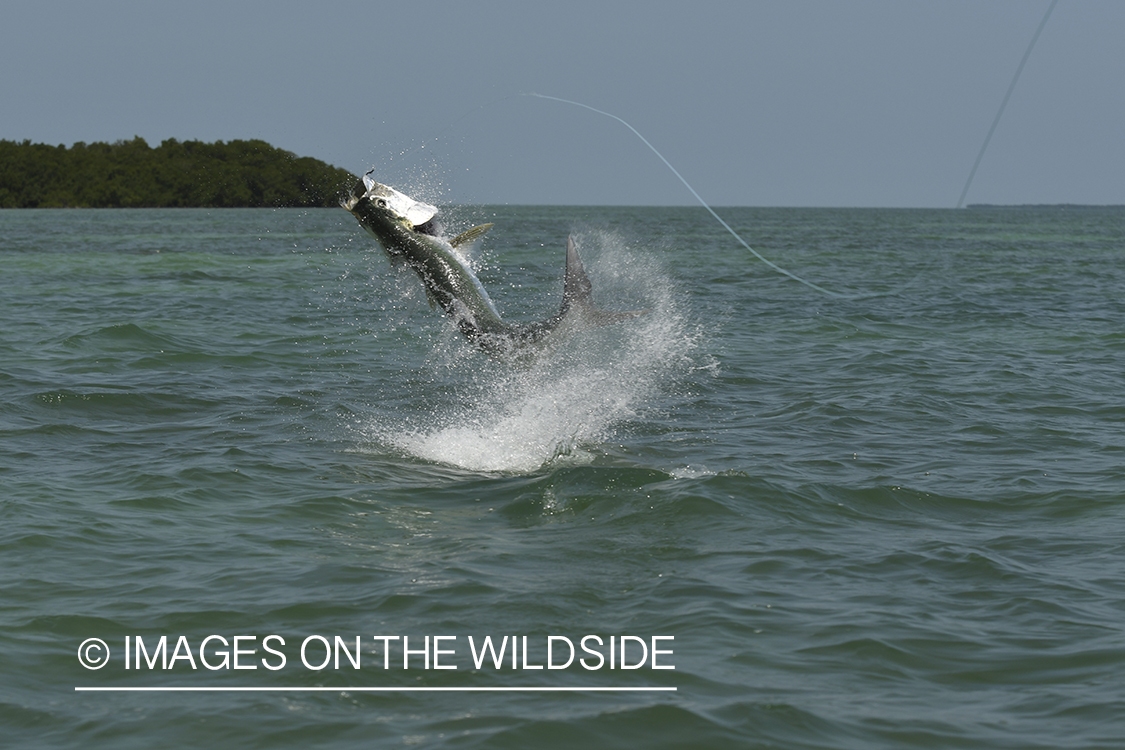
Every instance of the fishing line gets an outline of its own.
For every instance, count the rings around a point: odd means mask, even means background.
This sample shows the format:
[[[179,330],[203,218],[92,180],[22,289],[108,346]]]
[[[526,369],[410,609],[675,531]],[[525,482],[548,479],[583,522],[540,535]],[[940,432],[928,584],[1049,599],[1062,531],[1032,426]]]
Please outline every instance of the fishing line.
[[[1025,65],[1058,0],[1052,0],[1030,42],[1016,71],[978,154],[956,207],[961,208],[971,184],[992,136],[1001,118],[1009,99],[1012,94]]]
[[[452,129],[459,123],[476,112],[500,102],[516,97],[527,96],[559,102],[583,108],[615,120],[625,126],[645,144],[668,168],[680,181],[706,210],[747,250],[758,259],[779,273],[824,294],[837,299],[860,299],[882,295],[878,293],[857,295],[848,295],[832,291],[799,276],[778,265],[762,255],[752,247],[711,207],[669,161],[644,136],[625,120],[613,114],[576,101],[532,92],[504,96],[481,104],[466,112],[436,135],[414,148],[400,154],[400,158],[404,158],[419,150],[424,149],[426,142],[439,140],[442,135]]]
[[[620,122],[641,140],[672,172],[684,185],[698,201],[737,241],[757,258],[778,272],[813,289],[832,297],[843,299],[858,299],[857,295],[846,295],[834,292],[802,278],[781,267],[763,256],[751,247],[726,221],[722,219],[674,167],[645,137],[626,121],[617,116],[582,103],[557,97],[535,93],[529,93],[523,95],[556,101],[584,108]]]

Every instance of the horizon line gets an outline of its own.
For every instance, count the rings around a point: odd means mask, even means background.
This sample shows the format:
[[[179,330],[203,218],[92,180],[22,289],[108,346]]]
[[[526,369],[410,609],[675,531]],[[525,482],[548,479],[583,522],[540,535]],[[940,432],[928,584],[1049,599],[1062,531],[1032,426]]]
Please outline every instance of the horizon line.
[[[990,208],[1012,209],[1025,208],[1124,209],[1124,203],[1076,203],[1066,202],[1044,203],[981,203],[969,203],[962,207],[934,206],[856,205],[826,205],[739,204],[715,205],[716,209],[765,209],[842,210],[966,211],[971,209]],[[34,207],[0,207],[0,211],[53,211],[92,210],[96,211],[201,210],[216,211],[239,210],[296,210],[300,211],[321,210],[337,210],[332,206],[104,206],[99,207],[81,206],[38,206]],[[627,203],[613,204],[486,202],[452,202],[439,204],[439,208],[469,208],[473,207],[599,209],[649,208],[656,209],[695,209],[706,211],[704,207],[688,203],[679,204],[657,203]]]
[[[377,687],[361,686],[331,687],[325,686],[290,687],[250,686],[162,686],[149,687],[75,686],[75,692],[676,692],[678,687],[651,686],[643,687],[552,687],[532,686],[518,687]]]

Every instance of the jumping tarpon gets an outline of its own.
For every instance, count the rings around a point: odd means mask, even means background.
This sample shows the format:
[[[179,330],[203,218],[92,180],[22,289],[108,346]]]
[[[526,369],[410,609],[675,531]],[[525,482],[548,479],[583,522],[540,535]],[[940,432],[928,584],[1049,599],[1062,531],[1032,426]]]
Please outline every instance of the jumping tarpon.
[[[635,316],[646,311],[610,312],[596,308],[591,302],[591,284],[585,272],[573,238],[568,236],[563,299],[557,314],[543,321],[521,325],[504,322],[461,250],[472,244],[491,228],[492,224],[476,226],[450,239],[440,236],[436,207],[414,199],[365,175],[341,203],[378,242],[393,262],[404,262],[420,276],[430,302],[441,307],[468,340],[490,355],[502,355],[538,341],[572,318],[593,325],[603,325]]]

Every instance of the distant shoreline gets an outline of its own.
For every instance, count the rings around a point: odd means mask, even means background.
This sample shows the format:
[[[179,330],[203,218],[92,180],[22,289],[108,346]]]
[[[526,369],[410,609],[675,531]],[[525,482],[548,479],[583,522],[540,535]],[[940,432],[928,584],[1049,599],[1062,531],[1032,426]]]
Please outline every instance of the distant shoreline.
[[[153,149],[139,136],[129,141],[76,143],[71,146],[0,140],[0,208],[225,208],[332,207],[338,205],[339,197],[357,179],[352,173],[310,157],[301,157],[257,139],[207,142],[168,139]]]

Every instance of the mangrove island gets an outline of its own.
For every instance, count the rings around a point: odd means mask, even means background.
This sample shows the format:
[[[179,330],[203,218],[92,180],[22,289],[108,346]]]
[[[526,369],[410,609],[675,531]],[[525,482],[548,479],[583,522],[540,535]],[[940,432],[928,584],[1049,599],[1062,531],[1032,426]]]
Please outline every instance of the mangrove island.
[[[141,136],[128,141],[76,143],[71,147],[0,140],[0,208],[86,207],[90,208],[169,207],[337,207],[340,196],[357,178],[347,171],[310,157],[300,157],[259,140],[217,141],[213,143],[169,139],[152,149]]]

